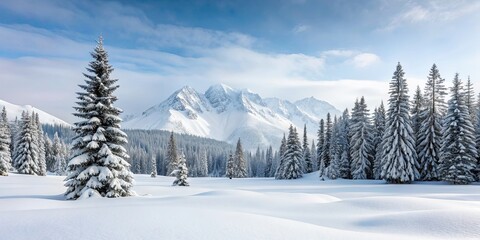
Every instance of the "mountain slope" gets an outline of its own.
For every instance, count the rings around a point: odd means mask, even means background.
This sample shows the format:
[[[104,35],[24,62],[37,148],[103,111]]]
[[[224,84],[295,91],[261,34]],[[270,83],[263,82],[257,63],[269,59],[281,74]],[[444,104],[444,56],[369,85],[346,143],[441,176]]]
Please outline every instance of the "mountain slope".
[[[253,149],[258,146],[265,147],[270,145],[278,146],[283,135],[291,124],[295,125],[302,132],[303,124],[307,124],[311,138],[315,137],[319,119],[324,117],[328,111],[337,116],[341,113],[328,103],[314,99],[308,101],[301,100],[299,106],[286,100],[272,98],[264,99],[257,94],[249,90],[238,90],[222,84],[212,86],[203,94],[199,93],[194,89],[187,86],[175,92],[163,102],[148,109],[139,115],[131,117],[122,124],[125,129],[157,129],[170,130],[181,133],[186,133],[234,143],[240,137],[246,149]]]
[[[28,111],[26,112],[32,113],[33,112],[38,113],[40,122],[44,124],[56,124],[66,126],[71,126],[70,124],[56,117],[41,110],[36,108],[29,105],[22,106],[13,104],[6,101],[0,100],[0,112],[3,107],[5,107],[9,121],[14,121],[17,117],[17,119],[21,119],[21,115],[23,111]]]

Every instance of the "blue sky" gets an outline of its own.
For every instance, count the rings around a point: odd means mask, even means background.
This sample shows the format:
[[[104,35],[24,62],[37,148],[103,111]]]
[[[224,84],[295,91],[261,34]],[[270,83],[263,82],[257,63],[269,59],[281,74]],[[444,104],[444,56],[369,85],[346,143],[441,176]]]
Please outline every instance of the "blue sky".
[[[393,0],[337,1],[317,1],[301,0],[279,1],[77,1],[47,0],[43,1],[3,0],[0,4],[0,82],[0,99],[17,104],[31,104],[73,123],[71,114],[75,99],[74,92],[79,90],[77,84],[82,83],[82,73],[89,60],[89,52],[95,47],[95,39],[102,33],[115,70],[114,77],[120,78],[119,105],[127,113],[138,113],[163,100],[175,90],[187,84],[203,92],[211,84],[222,83],[238,88],[249,88],[264,97],[280,97],[292,100],[313,96],[330,102],[340,109],[352,106],[356,98],[364,94],[371,109],[378,105],[382,99],[386,100],[388,84],[397,62],[402,62],[411,89],[419,85],[423,88],[429,69],[434,62],[438,65],[443,77],[449,82],[457,71],[464,80],[469,75],[478,89],[480,74],[478,65],[480,54],[480,0],[453,1],[397,1]]]

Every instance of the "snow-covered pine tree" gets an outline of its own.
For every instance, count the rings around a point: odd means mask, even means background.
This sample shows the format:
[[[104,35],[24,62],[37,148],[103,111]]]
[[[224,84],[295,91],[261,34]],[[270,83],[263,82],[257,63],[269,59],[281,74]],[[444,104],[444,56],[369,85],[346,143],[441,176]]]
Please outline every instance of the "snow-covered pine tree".
[[[156,178],[157,176],[157,163],[155,155],[154,154],[151,158],[151,172],[150,176],[153,178]]]
[[[340,166],[341,154],[339,151],[340,146],[339,137],[339,121],[342,121],[342,119],[338,120],[336,116],[335,115],[332,127],[332,131],[331,142],[329,152],[331,159],[330,165],[327,167],[326,172],[326,176],[331,179],[336,179],[336,178],[340,177]]]
[[[303,173],[303,168],[301,164],[302,158],[302,153],[301,146],[298,135],[297,131],[290,124],[288,139],[287,138],[286,149],[284,155],[284,162],[283,175],[285,179],[294,179],[301,178]]]
[[[0,120],[0,175],[5,176],[7,176],[12,164],[10,148],[11,140],[10,130],[8,121],[5,108],[4,106],[3,108]]]
[[[76,123],[74,128],[75,134],[72,145],[72,154],[68,164],[69,175],[65,178],[67,190],[65,194],[67,199],[89,198],[94,196],[111,197],[122,197],[135,195],[132,189],[133,175],[130,169],[130,164],[125,160],[129,157],[124,146],[127,142],[127,136],[120,128],[121,119],[119,117],[121,110],[112,105],[118,98],[112,94],[120,87],[115,83],[119,80],[110,78],[113,69],[108,60],[108,55],[103,46],[103,41],[101,36],[97,46],[91,54],[93,58],[87,70],[90,74],[84,74],[85,84],[79,86],[83,91],[77,93],[78,100],[74,115],[82,120]]]
[[[311,151],[310,156],[312,164],[312,171],[316,170],[317,168],[318,170],[317,154],[316,156],[317,152],[316,145],[314,140],[312,138],[312,141],[310,151]]]
[[[273,159],[273,151],[272,146],[269,146],[266,153],[266,165],[264,173],[266,177],[272,177]]]
[[[46,176],[47,169],[46,168],[45,143],[44,139],[44,135],[41,124],[39,120],[39,116],[38,113],[32,113],[32,119],[35,119],[34,123],[36,128],[36,135],[35,137],[37,142],[38,150],[38,159],[39,167],[40,171],[38,175],[42,176]]]
[[[442,121],[445,110],[445,104],[446,88],[444,84],[445,79],[441,78],[437,65],[433,64],[429,74],[424,93],[425,107],[421,114],[421,123],[418,135],[417,147],[418,157],[418,162],[420,166],[420,179],[424,181],[439,180],[440,178],[439,166],[442,137]]]
[[[226,170],[226,178],[227,176],[230,180],[231,179],[235,176],[234,173],[234,159],[233,154],[229,154],[229,155],[226,166],[227,167]]]
[[[383,148],[382,143],[382,139],[385,131],[386,117],[384,105],[382,100],[380,105],[374,112],[374,120],[373,143],[373,147],[375,150],[373,165],[373,179],[381,179],[381,173],[382,149]]]
[[[351,172],[350,167],[351,163],[350,146],[350,139],[349,135],[350,123],[350,117],[348,109],[345,109],[342,116],[342,120],[339,123],[339,145],[340,161],[340,165],[339,169],[340,173],[340,177],[346,179],[351,178]]]
[[[178,160],[177,169],[173,170],[171,175],[175,176],[176,178],[172,185],[175,186],[189,186],[189,183],[187,182],[188,170],[184,153],[182,152]]]
[[[279,164],[277,167],[275,174],[275,178],[278,179],[283,179],[286,177],[282,174],[284,174],[285,160],[285,154],[287,146],[287,142],[284,134],[282,139],[279,151]]]
[[[468,76],[468,78],[465,91],[465,100],[467,108],[468,109],[470,118],[473,125],[476,121],[475,100],[475,95],[474,91],[473,84],[470,79],[470,76]]]
[[[350,149],[350,153],[352,158],[351,167],[351,173],[353,179],[364,179],[371,178],[372,174],[373,148],[371,141],[372,137],[371,135],[372,131],[372,128],[370,124],[369,113],[363,95],[358,104],[352,111],[352,120],[353,124],[350,126],[351,142]]]
[[[44,137],[45,147],[45,151],[46,167],[48,172],[55,172],[55,168],[56,164],[53,154],[53,143],[51,139],[45,133]],[[57,133],[56,131],[55,133]]]
[[[390,89],[389,108],[387,112],[386,130],[382,141],[383,149],[381,177],[389,183],[410,183],[418,177],[417,164],[417,159],[413,131],[411,125],[411,120],[409,114],[409,103],[408,88],[402,67],[399,62],[390,83]]]
[[[419,137],[420,139],[419,132],[422,121],[421,114],[423,110],[424,106],[424,98],[421,91],[420,87],[417,85],[417,87],[415,93],[414,93],[411,105],[410,113],[412,124],[412,128],[414,136],[415,144],[416,148],[417,158],[420,151],[419,145]],[[418,165],[417,167],[418,171],[420,171],[420,167]]]
[[[317,133],[318,140],[317,145],[317,155],[316,153],[317,159],[317,164],[316,164],[318,168],[315,170],[319,170],[321,164],[323,146],[325,142],[325,130],[324,121],[322,118],[319,123],[319,129]]]
[[[476,169],[474,171],[476,178],[477,182],[480,178],[480,94],[479,94],[476,113],[477,115],[477,120],[475,124],[475,138],[477,153]]]
[[[308,145],[307,133],[306,124],[304,125],[303,144],[302,148],[303,152],[303,161],[305,165],[304,168],[306,173],[309,173],[313,171],[313,166],[312,162],[310,149]]]
[[[248,176],[247,165],[245,158],[244,159],[243,146],[242,148],[240,137],[237,142],[237,144],[234,159],[234,177],[237,178],[244,178]]]
[[[53,141],[52,146],[52,153],[55,163],[55,167],[54,171],[57,175],[62,176],[66,175],[66,170],[67,166],[66,161],[66,157],[63,152],[63,144],[59,137],[57,132],[55,132]]]
[[[167,160],[168,164],[167,169],[167,173],[169,176],[171,172],[177,169],[178,161],[178,155],[176,143],[173,132],[171,132],[167,147]]]
[[[476,167],[476,159],[477,155],[474,136],[474,129],[470,119],[469,112],[465,99],[466,99],[461,80],[459,78],[459,74],[457,73],[453,81],[453,85],[451,89],[451,97],[448,103],[448,108],[447,113],[444,119],[443,138],[441,162],[442,179],[455,184],[466,184],[475,181],[475,176],[474,171]]]
[[[36,128],[34,122],[31,117],[27,112],[23,112],[19,131],[17,141],[15,145],[16,157],[14,160],[14,167],[17,169],[18,173],[24,174],[39,175],[40,171],[38,160],[38,147],[37,142],[35,138],[36,132]]]
[[[208,164],[207,153],[205,148],[202,148],[200,151],[200,157],[199,168],[199,172],[198,176],[201,177],[207,177],[208,175]]]
[[[321,157],[325,165],[325,167],[328,167],[332,158],[332,157],[330,154],[330,148],[332,139],[332,122],[330,113],[327,113],[327,117],[325,123],[325,137],[323,146],[322,151],[322,155]]]

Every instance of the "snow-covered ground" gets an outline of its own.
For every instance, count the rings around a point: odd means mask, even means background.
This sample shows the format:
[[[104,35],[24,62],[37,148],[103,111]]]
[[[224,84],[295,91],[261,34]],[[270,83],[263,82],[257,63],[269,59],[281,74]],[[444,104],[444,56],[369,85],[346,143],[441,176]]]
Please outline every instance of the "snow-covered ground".
[[[480,239],[480,185],[455,186],[440,183],[401,185],[388,185],[380,181],[353,181],[349,180],[319,181],[316,174],[311,174],[300,180],[246,179],[204,178],[189,178],[191,187],[172,187],[173,177],[151,178],[145,175],[136,175],[135,189],[139,196],[115,199],[92,199],[66,202],[61,194],[66,190],[62,185],[63,178],[53,176],[41,177],[11,174],[7,177],[0,177],[0,239],[10,240],[19,239],[117,239],[294,239],[469,239]]]

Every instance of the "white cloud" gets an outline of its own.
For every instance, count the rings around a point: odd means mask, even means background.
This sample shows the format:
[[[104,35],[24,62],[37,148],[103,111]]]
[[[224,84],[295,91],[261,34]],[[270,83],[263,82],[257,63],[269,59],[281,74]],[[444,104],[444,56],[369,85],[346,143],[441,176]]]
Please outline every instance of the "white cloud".
[[[304,32],[310,29],[310,26],[301,24],[300,24],[298,25],[297,25],[294,27],[292,31],[296,34]]]
[[[419,1],[407,2],[406,7],[402,10],[389,21],[387,25],[380,29],[383,31],[390,31],[395,29],[404,25],[413,24],[424,22],[438,22],[451,21],[464,16],[477,13],[480,9],[480,2],[478,1],[465,0],[451,1],[441,1],[432,0],[428,1]]]
[[[360,53],[362,54],[355,55],[351,60],[352,63],[355,67],[360,68],[364,68],[372,65],[376,63],[380,62],[380,57],[375,54],[371,53]]]

